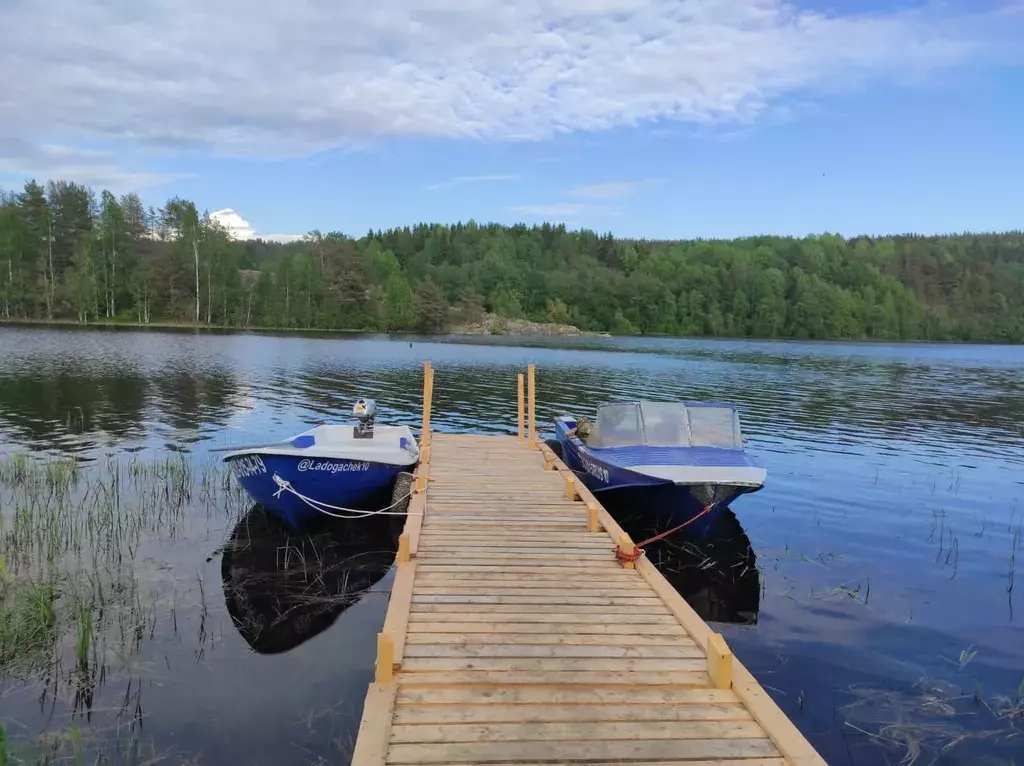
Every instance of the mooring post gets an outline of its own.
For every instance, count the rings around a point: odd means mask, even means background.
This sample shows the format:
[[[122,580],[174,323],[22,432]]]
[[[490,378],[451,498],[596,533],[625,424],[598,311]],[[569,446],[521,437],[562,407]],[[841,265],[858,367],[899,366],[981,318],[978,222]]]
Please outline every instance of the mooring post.
[[[565,499],[572,501],[576,501],[579,497],[576,488],[576,482],[575,477],[571,471],[567,469],[566,471],[562,472],[565,485]]]
[[[518,439],[524,440],[524,377],[523,373],[518,373],[517,377],[518,419]]]
[[[535,365],[531,364],[528,367],[528,406],[529,428],[529,444],[530,448],[535,448],[537,444],[536,439],[535,406]]]
[[[394,646],[391,637],[386,633],[382,632],[378,633],[377,652],[377,658],[375,672],[375,681],[380,684],[392,682],[394,676]]]
[[[708,672],[714,688],[723,689],[729,689],[732,685],[732,665],[733,655],[721,634],[712,632],[708,640],[707,652]]]
[[[421,448],[429,445],[430,441],[430,426],[432,402],[433,382],[433,369],[430,361],[424,362],[423,417],[421,440]]]

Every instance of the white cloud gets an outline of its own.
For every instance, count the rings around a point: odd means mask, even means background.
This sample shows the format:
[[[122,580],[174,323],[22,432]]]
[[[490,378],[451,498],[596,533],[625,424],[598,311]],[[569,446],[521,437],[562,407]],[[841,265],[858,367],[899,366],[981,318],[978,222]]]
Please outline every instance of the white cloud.
[[[629,197],[644,188],[655,183],[652,179],[629,181],[612,181],[589,184],[571,189],[567,191],[568,196],[595,199],[615,199]]]
[[[463,176],[458,176],[443,182],[432,184],[426,187],[427,190],[439,190],[467,184],[492,182],[513,181],[521,179],[521,175],[517,174],[491,174],[487,175]]]
[[[235,240],[249,240],[255,238],[255,231],[253,227],[234,210],[230,208],[210,212],[210,218],[222,226]]]
[[[210,218],[218,223],[236,240],[245,240],[258,239],[286,243],[301,240],[304,235],[298,234],[269,234],[257,233],[251,225],[236,211],[230,208],[210,212]]]
[[[872,77],[910,78],[981,54],[989,16],[937,16],[941,9],[838,16],[801,10],[782,0],[380,0],[372,4],[311,0],[254,4],[247,0],[6,0],[0,4],[0,29],[11,30],[0,47],[0,72],[18,74],[0,78],[0,138],[34,141],[42,134],[65,145],[96,139],[146,148],[282,156],[394,137],[470,138],[488,140],[536,139],[571,131],[605,129],[649,121],[742,122],[754,119],[781,96],[852,86]],[[121,174],[109,164],[92,165],[93,177],[130,184],[159,183],[163,175]],[[42,168],[37,149],[1,155],[9,166]],[[1020,23],[1007,12],[998,23]]]

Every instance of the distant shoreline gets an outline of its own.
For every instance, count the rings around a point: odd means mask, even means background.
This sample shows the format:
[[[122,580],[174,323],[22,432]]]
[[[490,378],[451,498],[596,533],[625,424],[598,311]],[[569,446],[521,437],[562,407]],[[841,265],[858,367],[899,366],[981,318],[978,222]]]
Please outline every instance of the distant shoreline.
[[[555,333],[531,332],[481,332],[473,327],[458,327],[442,332],[296,327],[271,327],[255,326],[245,327],[188,322],[155,321],[147,324],[134,321],[94,321],[84,324],[72,319],[63,318],[50,320],[41,319],[0,318],[0,327],[56,327],[72,329],[100,329],[200,331],[231,333],[361,336],[382,335],[427,338],[441,338],[454,336],[472,338],[572,339],[592,338],[657,339],[724,341],[767,341],[785,343],[852,343],[901,345],[984,346],[1014,347],[1024,345],[1007,341],[989,340],[970,341],[923,339],[903,339],[860,337],[813,338],[741,336],[675,335],[652,333],[637,335],[618,335],[589,331]]]

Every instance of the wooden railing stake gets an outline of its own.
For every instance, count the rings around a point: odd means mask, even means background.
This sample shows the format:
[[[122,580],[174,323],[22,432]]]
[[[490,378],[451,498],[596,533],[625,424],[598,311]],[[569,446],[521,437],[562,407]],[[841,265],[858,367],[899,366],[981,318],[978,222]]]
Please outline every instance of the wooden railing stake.
[[[423,416],[421,440],[421,449],[429,445],[430,441],[430,427],[432,403],[433,385],[434,381],[432,364],[427,360],[424,364]]]
[[[517,376],[518,392],[518,439],[523,440],[525,436],[524,431],[524,375],[519,372]]]
[[[565,495],[566,499],[573,501],[577,500],[579,496],[576,490],[576,483],[575,476],[568,470],[563,473],[565,485]]]
[[[623,533],[623,534],[619,542],[619,547],[626,556],[631,556],[635,554],[636,546],[628,534]],[[623,561],[622,564],[623,568],[630,569],[635,569],[635,561]]]
[[[392,681],[394,677],[394,646],[391,637],[387,634],[382,632],[378,634],[376,667],[375,672],[375,679],[376,683],[383,684]]]
[[[710,633],[707,649],[708,672],[714,688],[723,689],[728,689],[732,687],[732,664],[733,656],[722,635],[718,633]]]
[[[531,364],[528,367],[528,407],[529,429],[529,445],[531,449],[537,446],[536,434],[535,411],[535,365]]]

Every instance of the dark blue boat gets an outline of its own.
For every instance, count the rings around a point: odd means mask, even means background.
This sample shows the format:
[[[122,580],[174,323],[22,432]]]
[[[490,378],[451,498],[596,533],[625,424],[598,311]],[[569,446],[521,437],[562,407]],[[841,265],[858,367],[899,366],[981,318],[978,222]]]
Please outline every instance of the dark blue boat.
[[[738,496],[762,489],[766,476],[766,470],[744,451],[738,415],[733,405],[718,403],[697,403],[631,402],[601,405],[598,409],[596,424],[584,423],[571,416],[555,418],[556,437],[565,463],[579,475],[590,490],[596,493],[636,493],[638,501],[646,507],[656,508],[666,522],[678,524],[695,517],[706,507],[725,508]]]
[[[358,518],[387,508],[366,508],[370,501],[386,498],[400,472],[411,470],[419,458],[419,448],[409,427],[373,427],[375,403],[359,401],[355,410],[359,423],[347,425],[322,425],[301,433],[285,442],[235,449],[224,456],[235,476],[254,501],[296,528],[309,519],[325,515],[347,518]]]

